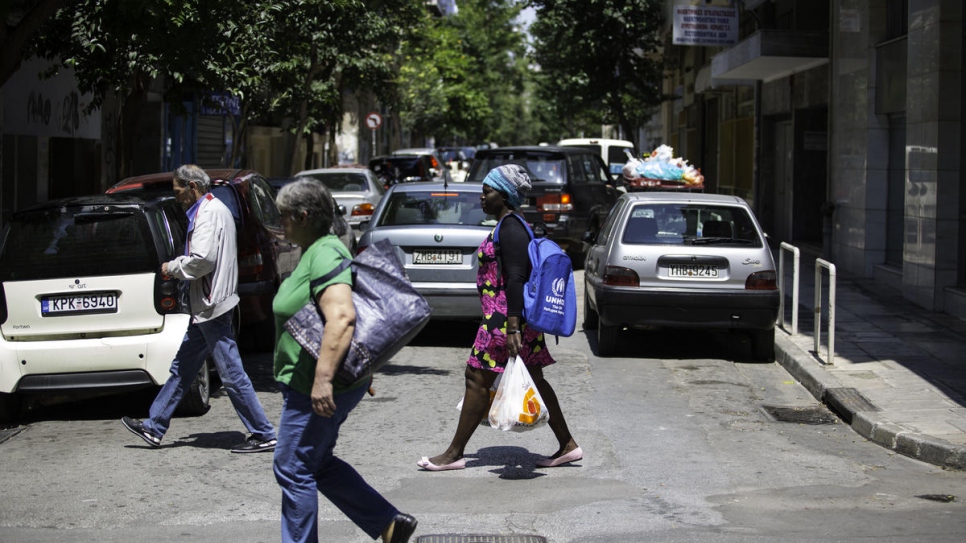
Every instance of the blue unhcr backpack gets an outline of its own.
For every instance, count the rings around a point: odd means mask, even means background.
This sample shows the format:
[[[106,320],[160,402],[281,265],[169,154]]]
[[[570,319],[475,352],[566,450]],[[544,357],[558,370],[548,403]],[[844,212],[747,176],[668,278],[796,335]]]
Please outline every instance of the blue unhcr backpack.
[[[564,251],[554,241],[544,238],[536,238],[530,227],[524,219],[513,212],[506,216],[514,216],[523,223],[529,235],[528,253],[531,265],[531,272],[528,280],[524,286],[524,317],[528,326],[543,333],[559,336],[572,336],[576,326],[577,302],[572,263]],[[494,241],[499,247],[499,230],[503,220],[501,219],[494,232]]]

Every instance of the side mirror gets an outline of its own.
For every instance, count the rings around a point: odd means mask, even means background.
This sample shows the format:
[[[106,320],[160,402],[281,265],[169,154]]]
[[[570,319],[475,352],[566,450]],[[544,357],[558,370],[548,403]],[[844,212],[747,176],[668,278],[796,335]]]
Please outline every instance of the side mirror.
[[[360,222],[359,227],[360,231],[366,231],[369,227],[370,223],[369,219],[364,221]]]
[[[597,233],[592,231],[586,231],[581,238],[582,242],[586,243],[590,245],[594,245],[597,240]]]

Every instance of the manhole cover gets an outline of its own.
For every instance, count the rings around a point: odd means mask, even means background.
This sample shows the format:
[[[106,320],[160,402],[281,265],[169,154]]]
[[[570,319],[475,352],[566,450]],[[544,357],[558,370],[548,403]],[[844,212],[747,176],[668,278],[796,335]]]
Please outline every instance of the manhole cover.
[[[489,535],[475,534],[471,535],[459,534],[441,534],[439,535],[424,535],[420,536],[416,539],[416,543],[547,543],[547,539],[541,536],[529,535]]]
[[[837,418],[827,409],[821,405],[805,407],[795,407],[763,405],[762,409],[768,417],[774,421],[816,425],[825,424],[833,424],[837,422]]]

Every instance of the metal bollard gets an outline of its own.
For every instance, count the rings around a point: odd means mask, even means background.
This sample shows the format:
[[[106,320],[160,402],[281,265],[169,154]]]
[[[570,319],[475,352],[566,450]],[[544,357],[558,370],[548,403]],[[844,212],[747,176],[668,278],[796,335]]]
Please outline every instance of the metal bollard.
[[[815,261],[815,279],[814,310],[815,314],[814,333],[814,348],[816,356],[820,356],[821,303],[822,281],[822,274],[821,270],[823,267],[828,269],[829,277],[829,294],[828,313],[829,327],[828,334],[829,338],[828,343],[828,349],[826,365],[834,365],[835,300],[836,292],[836,270],[835,265],[818,257]]]
[[[797,335],[798,331],[798,319],[800,271],[799,265],[800,261],[800,249],[786,242],[780,243],[779,260],[779,290],[780,294],[779,317],[778,324],[785,330],[784,302],[785,298],[784,252],[786,250],[791,252],[793,256],[792,305],[792,322],[791,335]]]

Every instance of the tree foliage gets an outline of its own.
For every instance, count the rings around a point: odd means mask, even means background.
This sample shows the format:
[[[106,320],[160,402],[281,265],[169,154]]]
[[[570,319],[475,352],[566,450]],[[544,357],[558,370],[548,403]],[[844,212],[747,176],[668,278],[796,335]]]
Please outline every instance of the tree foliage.
[[[401,113],[409,128],[419,135],[434,136],[441,143],[459,144],[495,141],[505,144],[526,140],[525,81],[526,75],[525,36],[515,23],[523,4],[512,0],[467,0],[460,3],[458,15],[439,19],[427,18],[423,27],[402,45],[399,78],[401,90],[400,101]]]
[[[74,68],[80,91],[93,94],[92,108],[101,105],[104,99],[116,93],[125,105],[122,119],[136,117],[136,106],[143,101],[151,80],[162,80],[166,100],[175,104],[213,92],[227,93],[240,99],[242,113],[237,131],[242,133],[249,119],[289,119],[297,135],[320,124],[334,126],[341,120],[342,94],[348,89],[365,88],[385,96],[391,95],[392,74],[388,58],[405,30],[423,10],[416,0],[255,0],[247,3],[234,0],[73,0],[44,26],[30,51]],[[122,140],[130,140],[131,132],[122,126]]]
[[[593,119],[598,124],[619,124],[629,136],[635,133],[635,128],[645,123],[663,99],[659,32],[663,22],[663,0],[530,0],[538,15],[531,29],[534,40],[533,58],[539,66],[537,93],[543,103],[550,105],[569,130]]]

